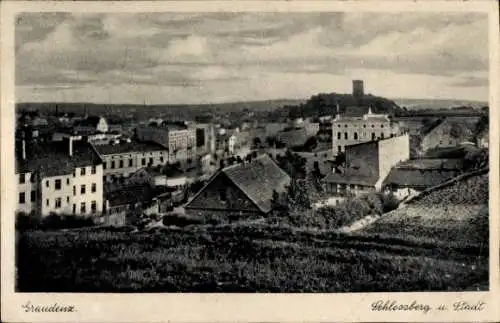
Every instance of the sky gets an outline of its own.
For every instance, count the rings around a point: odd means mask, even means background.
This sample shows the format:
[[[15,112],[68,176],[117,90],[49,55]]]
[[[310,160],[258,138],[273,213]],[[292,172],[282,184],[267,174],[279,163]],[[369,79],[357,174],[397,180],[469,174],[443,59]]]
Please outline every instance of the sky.
[[[305,99],[317,93],[351,93],[353,79],[364,79],[365,92],[392,98],[455,99],[488,101],[488,23],[486,13],[376,13],[372,12],[260,13],[215,13],[23,13],[16,17],[15,40],[16,62],[16,101],[21,102],[48,102],[61,101],[74,102],[164,104],[187,103],[208,103],[276,99]]]

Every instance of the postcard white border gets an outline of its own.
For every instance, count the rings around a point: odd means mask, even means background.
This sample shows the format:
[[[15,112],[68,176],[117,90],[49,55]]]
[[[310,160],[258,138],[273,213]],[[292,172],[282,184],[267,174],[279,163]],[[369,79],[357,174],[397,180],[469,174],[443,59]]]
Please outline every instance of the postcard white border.
[[[199,322],[292,322],[367,321],[373,322],[418,321],[440,322],[500,321],[500,311],[497,306],[499,298],[499,230],[500,226],[498,209],[499,193],[499,98],[499,42],[498,4],[494,1],[479,1],[234,1],[178,1],[156,2],[137,1],[109,2],[34,2],[9,1],[1,3],[1,110],[1,143],[1,242],[2,302],[1,307],[2,321],[11,322]],[[14,126],[14,13],[25,11],[36,12],[43,11],[100,12],[159,12],[163,11],[178,12],[253,11],[305,12],[316,11],[362,11],[385,12],[413,11],[456,12],[489,12],[490,66],[490,217],[490,292],[444,293],[360,293],[338,294],[55,294],[14,293],[14,215],[15,187],[8,183],[15,183],[13,150]],[[370,312],[370,303],[379,300],[395,300],[401,303],[415,301],[434,305],[449,304],[459,300],[484,301],[487,305],[483,312],[432,312],[424,315],[418,312]],[[75,314],[24,313],[21,307],[28,300],[43,304],[75,304],[78,310]]]

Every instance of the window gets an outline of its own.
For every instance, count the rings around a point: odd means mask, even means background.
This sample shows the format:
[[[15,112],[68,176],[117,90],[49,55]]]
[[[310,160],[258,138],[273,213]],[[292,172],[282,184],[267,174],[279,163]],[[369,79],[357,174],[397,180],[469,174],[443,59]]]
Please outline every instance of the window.
[[[372,138],[370,139],[375,140],[376,139],[375,134],[376,133],[372,133]]]
[[[81,193],[82,195],[86,193],[86,186],[85,185],[81,185]]]
[[[123,168],[124,166],[123,160],[120,160],[119,163],[119,168]]]
[[[344,134],[344,139],[347,140],[348,138],[348,134],[346,131]]]
[[[84,176],[86,174],[86,170],[85,167],[82,167],[81,170],[81,176]]]
[[[374,128],[374,125],[372,123],[371,127]]]
[[[133,160],[131,159],[129,159],[129,164],[128,162],[129,167],[132,167],[133,165]]]
[[[56,210],[57,208],[61,208],[61,204],[62,204],[61,198],[56,198],[55,201],[55,206]]]
[[[86,207],[85,202],[81,202],[80,211],[81,214],[85,214],[86,212]]]
[[[451,145],[452,144],[452,140],[449,140],[449,144]]]
[[[337,139],[340,140],[341,138],[341,132],[338,132],[337,135]]]
[[[141,162],[142,166],[145,166],[146,164],[146,158],[142,158]]]
[[[366,124],[364,124],[363,127],[366,128]]]
[[[349,126],[346,124],[343,126],[346,128]]]
[[[358,135],[356,131],[354,134],[354,140],[358,140]]]
[[[91,188],[91,192],[94,193],[96,192],[96,183],[92,183]]]
[[[381,128],[384,128],[384,126],[385,125],[381,124]]]
[[[20,204],[24,204],[25,202],[25,194],[26,193],[23,192],[19,193],[19,202]]]
[[[46,187],[49,187],[49,180],[47,180],[46,183]]]
[[[441,146],[443,143],[443,141],[440,141]]]
[[[97,209],[97,205],[96,201],[92,201],[91,204],[91,213],[96,213]]]
[[[56,179],[55,182],[55,190],[61,190],[61,179]]]
[[[51,204],[50,203],[49,199],[46,199],[46,205],[47,207]]]
[[[24,184],[25,182],[25,174],[20,174],[19,179],[20,184]]]
[[[342,148],[339,144],[338,149],[339,154],[342,150]]]
[[[76,177],[76,170],[73,170],[73,177]]]
[[[226,195],[226,190],[224,189],[220,189],[219,192],[219,196],[221,201],[226,201],[227,196]]]
[[[66,199],[68,204],[69,204],[70,198],[68,195]]]
[[[36,200],[36,190],[35,192],[34,190],[30,192],[30,200],[31,202],[35,202]]]
[[[66,180],[67,185],[71,184],[70,183],[70,181],[68,177]]]
[[[73,196],[77,195],[76,194],[76,187],[77,186],[73,185]]]
[[[384,139],[384,133],[381,133],[381,137],[379,138]]]
[[[91,170],[91,174],[96,174],[96,166],[92,166]]]
[[[76,212],[76,204],[73,204],[72,209],[72,213],[75,214]]]
[[[111,161],[111,169],[114,169],[115,167],[115,161],[113,161],[115,160]]]
[[[31,183],[35,183],[36,176],[35,173],[32,173],[30,177],[30,181]]]
[[[149,158],[149,164],[152,165],[153,163],[153,158]]]
[[[160,162],[163,163],[164,162],[164,158],[162,157],[160,157]]]
[[[103,169],[105,170],[107,167],[107,163],[105,162],[103,162]]]

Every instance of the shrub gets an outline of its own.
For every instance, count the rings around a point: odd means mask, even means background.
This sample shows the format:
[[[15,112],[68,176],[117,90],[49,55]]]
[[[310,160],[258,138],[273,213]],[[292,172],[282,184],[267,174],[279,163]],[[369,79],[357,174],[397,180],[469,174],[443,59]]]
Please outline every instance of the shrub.
[[[383,195],[382,200],[382,205],[384,214],[385,213],[389,212],[398,208],[399,204],[399,200],[397,198],[393,193],[391,193]]]
[[[40,219],[34,215],[30,215],[25,213],[26,212],[19,212],[16,216],[16,221],[15,226],[16,230],[22,232],[30,230],[35,230],[39,229],[40,225]]]
[[[188,225],[197,224],[202,224],[204,223],[203,219],[192,217],[187,216],[179,214],[171,214],[164,216],[162,220],[163,225],[168,226],[175,225],[173,226],[183,227]]]

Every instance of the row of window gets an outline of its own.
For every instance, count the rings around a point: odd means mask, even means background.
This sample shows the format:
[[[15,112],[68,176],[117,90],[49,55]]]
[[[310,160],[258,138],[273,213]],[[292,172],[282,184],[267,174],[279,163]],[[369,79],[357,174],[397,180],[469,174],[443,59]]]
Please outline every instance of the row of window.
[[[83,167],[81,168],[80,169],[80,176],[85,176],[86,174],[86,169],[87,168]],[[92,166],[91,169],[91,174],[96,174],[96,166]],[[75,177],[77,172],[76,169],[73,172],[73,177]]]
[[[363,128],[367,128],[367,125],[365,124],[363,124]],[[381,123],[380,128],[384,128],[384,124],[382,124]],[[375,125],[373,124],[372,123],[371,128],[375,128]],[[347,128],[348,126],[348,124],[344,124],[344,127]],[[339,124],[336,126],[340,127],[343,125]],[[356,127],[355,125],[354,127]]]
[[[62,207],[62,199],[63,198],[59,197],[54,199],[54,209],[58,209]],[[21,192],[20,194],[19,192],[19,203],[21,204],[25,204],[26,200],[25,192]],[[91,201],[91,212],[94,213],[97,211],[97,202],[95,201]],[[82,213],[86,213],[86,209],[85,202],[82,202],[81,205],[80,212]],[[31,191],[31,202],[34,202],[36,199],[36,193],[35,191]],[[50,205],[50,199],[46,199],[46,206],[49,207]],[[76,206],[77,205],[73,204],[73,213],[76,213]],[[66,204],[70,202],[70,196],[66,197]]]
[[[119,160],[117,165],[115,160],[112,160],[110,163],[110,169],[122,168],[126,167],[124,165],[125,165],[124,160]],[[141,164],[142,166],[146,166],[147,159],[146,158],[142,158],[141,160]],[[128,165],[127,167],[133,167],[133,159],[129,159],[128,161]],[[149,158],[149,164],[151,164],[152,165],[154,160],[153,158]],[[103,169],[107,169],[107,162],[104,162],[103,165]],[[160,157],[160,162],[163,163],[164,161],[164,157]]]
[[[359,138],[358,134],[356,131],[353,135],[353,140],[358,140]],[[339,132],[337,134],[337,139],[340,140],[342,139],[342,134],[343,133]],[[344,140],[348,140],[349,139],[348,132],[345,132],[344,135]],[[375,140],[376,139],[376,135],[375,133],[371,133],[371,140]],[[384,133],[381,133],[380,136],[381,139],[384,139]],[[363,133],[363,137],[365,137],[367,133]],[[392,138],[392,135],[391,136]]]
[[[26,174],[22,173],[20,174],[19,175],[19,183],[23,185],[26,181]],[[80,168],[80,175],[85,177],[86,173],[86,169],[87,168],[84,167]],[[61,182],[60,178],[55,180],[56,184],[56,189],[60,189],[61,187]],[[96,174],[96,166],[92,166],[91,169],[91,174]],[[32,183],[34,183],[36,177],[32,175],[30,181]],[[77,169],[73,170],[73,177],[75,177],[77,172],[76,170]],[[46,183],[46,187],[50,186],[49,180],[47,180]],[[67,179],[67,185],[69,185],[69,179]]]
[[[20,192],[19,195],[19,203],[23,205],[26,201],[26,193],[24,192]],[[35,203],[36,199],[36,192],[37,191],[33,190],[30,193],[30,201]],[[92,182],[91,187],[91,193],[95,193],[97,190],[97,184]],[[82,195],[86,194],[86,185],[81,185],[80,188],[80,194]],[[60,180],[56,180],[56,190],[59,190],[61,185]],[[76,186],[73,186],[73,194],[75,197],[76,193]],[[59,184],[59,188],[57,188],[58,186]]]

